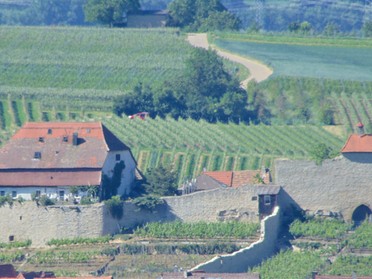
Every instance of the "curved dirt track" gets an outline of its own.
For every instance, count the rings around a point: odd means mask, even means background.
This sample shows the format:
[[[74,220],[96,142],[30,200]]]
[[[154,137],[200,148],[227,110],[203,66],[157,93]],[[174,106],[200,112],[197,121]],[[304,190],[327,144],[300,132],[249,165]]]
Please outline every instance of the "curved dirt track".
[[[250,72],[250,76],[245,80],[241,81],[241,86],[246,89],[248,82],[254,79],[259,82],[266,80],[273,72],[269,67],[259,62],[237,55],[220,50],[213,46],[208,44],[207,34],[203,33],[198,33],[196,34],[188,34],[188,42],[195,47],[199,47],[207,49],[210,47],[216,51],[218,55],[222,57],[238,63],[248,68]]]

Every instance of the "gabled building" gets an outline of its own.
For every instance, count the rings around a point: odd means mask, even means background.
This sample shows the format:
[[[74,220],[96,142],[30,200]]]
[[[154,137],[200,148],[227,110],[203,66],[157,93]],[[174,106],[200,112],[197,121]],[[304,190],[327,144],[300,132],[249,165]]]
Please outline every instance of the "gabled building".
[[[197,176],[195,183],[196,191],[207,190],[218,188],[237,188],[245,185],[262,184],[269,184],[271,181],[270,173],[268,169],[261,170],[263,171],[257,170],[227,171],[206,171],[202,173],[198,178]]]
[[[102,175],[112,177],[115,165],[124,161],[124,168],[121,174],[121,183],[118,189],[118,195],[129,193],[134,182],[135,177],[136,163],[129,148],[100,122],[83,123],[73,122],[68,123],[60,122],[46,122],[44,123],[26,123],[10,140],[7,144],[0,149],[0,196],[10,195],[14,198],[22,198],[30,201],[32,195],[39,196],[43,195],[61,200],[74,198],[71,193],[71,186],[78,186],[79,192],[74,194],[78,198],[86,194],[83,186],[102,186]]]
[[[347,141],[341,151],[344,157],[351,161],[361,163],[372,163],[372,134],[364,134],[364,127],[362,123],[357,123],[358,130],[358,134],[354,134],[350,135]]]

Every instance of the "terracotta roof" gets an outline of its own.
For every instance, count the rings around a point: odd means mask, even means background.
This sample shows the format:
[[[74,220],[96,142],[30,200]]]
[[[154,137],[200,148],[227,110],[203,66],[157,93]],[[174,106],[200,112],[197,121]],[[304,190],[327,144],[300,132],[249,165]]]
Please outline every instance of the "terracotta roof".
[[[106,128],[100,123],[28,123],[23,126],[0,151],[0,169],[31,169],[76,168],[102,168],[107,156],[107,151],[128,150],[129,148],[119,140]],[[73,145],[73,133],[77,133],[78,137],[77,145]],[[34,158],[39,156],[42,158]]]
[[[46,122],[42,123],[38,122],[26,123],[9,141],[4,147],[0,149],[0,186],[68,186],[91,185],[100,185],[102,168],[106,160],[108,151],[129,150],[129,148],[123,143],[111,132],[103,125],[99,122]],[[75,134],[77,141],[73,140]]]
[[[96,170],[91,170],[78,171],[74,170],[52,171],[42,171],[38,170],[34,171],[0,171],[0,185],[7,186],[20,186],[24,187],[31,186],[70,186],[93,185],[100,185],[101,181],[101,169]]]
[[[342,153],[355,152],[368,152],[366,153],[372,152],[372,135],[370,134],[356,135],[358,134],[354,134],[350,135],[346,143],[342,149],[341,151]]]
[[[203,174],[207,175],[211,177],[219,182],[228,186],[231,186],[232,184],[232,171],[215,171],[211,172],[204,172]]]
[[[16,278],[18,274],[14,268],[12,264],[3,264],[1,265],[0,266],[0,278]]]
[[[257,174],[261,176],[261,171],[259,170],[244,170],[240,171],[222,171],[206,172],[202,173],[211,177],[217,181],[227,186],[235,188],[250,184],[258,184],[255,177]],[[270,182],[270,172],[266,171],[263,178],[265,184],[271,183]]]

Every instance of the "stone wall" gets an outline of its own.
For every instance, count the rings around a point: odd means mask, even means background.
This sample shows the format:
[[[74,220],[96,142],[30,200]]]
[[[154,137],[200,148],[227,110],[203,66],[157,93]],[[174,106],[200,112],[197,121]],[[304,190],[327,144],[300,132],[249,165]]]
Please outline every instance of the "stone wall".
[[[282,186],[287,193],[291,201],[287,200],[287,204],[294,203],[303,209],[312,212],[323,211],[324,215],[330,212],[340,213],[346,220],[350,221],[355,208],[363,204],[372,209],[372,164],[351,161],[343,157],[339,157],[334,159],[325,161],[319,166],[310,161],[301,161],[279,160],[275,161],[275,179],[276,184]]]
[[[35,202],[28,201],[20,204],[16,201],[11,208],[7,205],[0,208],[0,235],[0,242],[9,242],[9,236],[14,236],[14,241],[19,241],[31,239],[33,246],[44,246],[47,241],[53,238],[71,238],[80,236],[87,237],[96,237],[104,234],[102,227],[105,207],[102,204],[90,206],[37,206]]]
[[[130,202],[125,202],[123,208],[123,217],[119,220],[112,217],[108,209],[102,204],[87,206],[37,206],[35,202],[25,202],[20,205],[17,201],[11,208],[4,206],[0,208],[0,233],[0,242],[9,242],[9,236],[14,236],[15,241],[31,239],[34,246],[44,245],[47,241],[53,238],[94,237],[107,234],[113,234],[119,232],[121,227],[131,228],[144,223],[156,221],[167,221],[180,220],[188,222],[204,221],[235,220],[254,222],[258,222],[258,201],[252,201],[252,196],[256,196],[257,185],[238,189],[218,189],[202,192],[197,192],[189,195],[164,198],[166,203],[154,213],[139,209]]]
[[[249,268],[256,266],[266,259],[274,255],[277,250],[277,240],[280,229],[280,218],[279,207],[276,207],[272,215],[267,217],[261,221],[261,235],[260,240],[252,244],[248,247],[230,254],[218,256],[205,263],[200,264],[190,270],[192,271],[202,270],[208,273],[238,273],[247,272]]]

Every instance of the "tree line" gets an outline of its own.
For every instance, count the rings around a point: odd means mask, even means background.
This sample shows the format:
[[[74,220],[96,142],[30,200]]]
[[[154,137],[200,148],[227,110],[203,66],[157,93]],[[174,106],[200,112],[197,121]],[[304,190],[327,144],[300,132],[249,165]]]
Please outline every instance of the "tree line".
[[[130,115],[144,111],[149,113],[153,117],[157,116],[164,117],[168,115],[175,118],[191,118],[197,120],[204,119],[210,122],[223,121],[221,122],[232,121],[236,122],[243,121],[248,121],[252,114],[246,109],[248,95],[246,91],[240,87],[239,80],[225,69],[222,59],[212,50],[207,50],[200,48],[195,48],[186,62],[186,67],[182,74],[173,80],[169,80],[156,88],[141,83],[136,86],[132,91],[117,99],[115,103],[115,113],[119,115],[123,114]]]
[[[124,22],[127,14],[136,13],[141,10],[141,5],[139,0],[66,0],[62,1],[58,0],[36,0],[22,4],[13,5],[0,9],[0,24],[29,25],[82,25],[101,24],[111,26],[120,25]],[[230,30],[237,30],[240,25],[240,21],[222,5],[219,0],[175,0],[168,4],[169,16],[167,26],[173,26],[183,28],[189,31]]]

